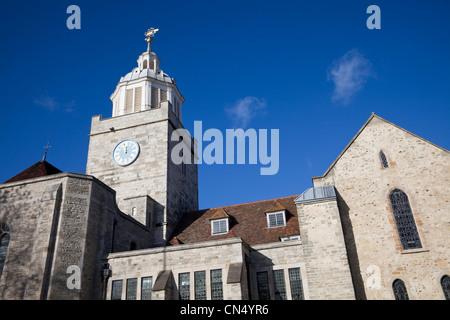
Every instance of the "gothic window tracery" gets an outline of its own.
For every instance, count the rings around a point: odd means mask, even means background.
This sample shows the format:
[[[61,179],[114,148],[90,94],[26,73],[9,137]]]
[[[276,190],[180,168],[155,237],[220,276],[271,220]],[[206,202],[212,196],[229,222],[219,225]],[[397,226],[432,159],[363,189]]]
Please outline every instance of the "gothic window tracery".
[[[1,277],[6,259],[10,238],[10,228],[5,223],[1,222],[0,223],[0,277]]]
[[[394,189],[389,195],[390,201],[401,243],[404,250],[422,248],[422,246],[418,231],[415,222],[407,195],[402,191],[398,189]]]
[[[383,168],[389,168],[389,166],[386,156],[383,151],[379,151],[381,152],[379,154],[380,158]]]
[[[450,278],[448,275],[444,275],[441,279],[441,286],[444,293],[445,298],[446,300],[450,300]]]
[[[406,288],[406,287],[403,281],[399,279],[398,279],[393,282],[393,288],[394,296],[396,300],[409,300],[408,294]]]

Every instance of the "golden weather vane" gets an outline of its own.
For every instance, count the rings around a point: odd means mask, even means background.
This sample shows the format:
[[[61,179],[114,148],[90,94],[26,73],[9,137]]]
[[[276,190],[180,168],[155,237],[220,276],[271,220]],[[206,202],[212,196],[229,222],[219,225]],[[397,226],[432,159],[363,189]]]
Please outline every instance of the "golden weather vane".
[[[153,28],[151,28],[144,34],[147,36],[146,40],[148,44],[148,52],[152,52],[150,50],[150,45],[152,41],[152,39],[156,33],[157,31],[158,33],[159,29],[156,29],[152,27]]]

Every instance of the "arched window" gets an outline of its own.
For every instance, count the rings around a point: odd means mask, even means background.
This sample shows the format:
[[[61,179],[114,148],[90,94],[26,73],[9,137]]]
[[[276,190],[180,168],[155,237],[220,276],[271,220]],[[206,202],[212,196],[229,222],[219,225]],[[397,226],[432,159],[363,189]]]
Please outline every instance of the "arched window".
[[[389,195],[390,201],[396,224],[403,250],[419,248],[422,248],[421,242],[419,236],[407,195],[402,191],[398,189],[394,189]]]
[[[143,69],[147,69],[147,64],[148,64],[147,60],[144,60],[143,65]]]
[[[409,298],[407,292],[406,287],[403,281],[399,279],[396,279],[393,283],[393,289],[394,295],[396,300],[409,300]]]
[[[10,239],[10,233],[9,235],[10,230],[8,226],[4,223],[0,222],[0,279],[2,274],[2,273],[5,262]]]
[[[383,168],[389,168],[389,165],[386,157],[383,151],[379,151],[381,152],[379,154],[380,158]]]
[[[441,279],[441,283],[442,289],[444,293],[445,298],[446,300],[450,300],[450,278],[448,275],[444,275]]]

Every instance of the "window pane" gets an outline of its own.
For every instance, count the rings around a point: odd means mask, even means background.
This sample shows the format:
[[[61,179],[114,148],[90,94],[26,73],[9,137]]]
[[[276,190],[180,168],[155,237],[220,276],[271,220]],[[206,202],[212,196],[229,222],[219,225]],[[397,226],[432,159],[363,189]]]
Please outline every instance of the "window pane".
[[[277,221],[277,225],[280,226],[285,224],[284,221],[284,215],[283,213],[279,213],[277,214],[276,215]]]
[[[223,300],[223,296],[222,275],[222,270],[220,269],[218,270],[211,270],[211,299],[214,300]]]
[[[268,278],[268,274],[265,270],[264,272],[257,272],[257,284],[258,290],[259,300],[270,300],[270,296]]]
[[[280,212],[276,213],[267,213],[268,217],[268,227],[271,228],[271,227],[284,226],[285,224],[284,216],[284,212]]]
[[[388,168],[389,167],[387,159],[384,153],[382,152],[380,152],[380,157],[382,164],[384,168]]]
[[[292,268],[288,270],[289,272],[290,285],[291,287],[292,300],[304,300],[302,281],[300,272],[300,268]]]
[[[206,272],[204,271],[198,271],[194,273],[195,288],[195,300],[206,300]]]
[[[221,219],[223,220],[213,220],[212,223],[212,234],[226,233],[228,232],[227,221],[226,219]]]
[[[445,298],[446,300],[450,300],[450,277],[446,275],[441,278],[441,283],[442,289],[444,293]]]
[[[227,221],[225,220],[221,220],[219,221],[220,227],[219,226],[220,232],[225,233],[228,231],[227,228]]]
[[[10,232],[10,228],[4,223],[0,222],[0,234],[3,233],[8,233]]]
[[[135,278],[131,279],[127,279],[126,298],[126,300],[136,300],[137,290],[137,279]]]
[[[4,234],[1,234],[0,232],[0,278],[1,276],[3,271],[4,263],[5,265],[6,256],[9,244],[10,239],[10,235],[8,233]]]
[[[183,273],[179,274],[179,292],[180,300],[190,300],[190,273]]]
[[[275,296],[275,300],[285,300],[287,299],[286,292],[285,279],[284,274],[284,270],[274,270],[273,273],[274,282]]]
[[[406,287],[402,280],[397,279],[397,280],[394,281],[393,286],[394,295],[396,300],[409,300],[409,298],[407,292]]]
[[[121,300],[122,292],[122,285],[123,281],[121,280],[115,280],[117,281],[112,281],[112,291],[111,300]]]
[[[276,226],[276,216],[275,214],[271,214],[270,216],[269,214],[269,227],[273,227]]]
[[[144,277],[142,278],[141,289],[141,300],[151,300],[152,292],[152,277]]]
[[[403,191],[396,189],[391,192],[390,196],[390,200],[396,224],[402,246],[404,250],[418,248],[422,248],[421,242],[419,236],[411,209],[407,195]]]

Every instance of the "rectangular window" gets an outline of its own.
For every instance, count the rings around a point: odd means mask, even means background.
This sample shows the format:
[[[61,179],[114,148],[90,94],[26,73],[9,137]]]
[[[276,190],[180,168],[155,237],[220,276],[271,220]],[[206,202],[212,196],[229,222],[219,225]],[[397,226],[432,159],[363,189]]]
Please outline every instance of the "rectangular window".
[[[151,108],[159,108],[159,88],[153,87],[151,87]]]
[[[141,300],[151,300],[152,296],[152,277],[143,277],[141,281]]]
[[[228,218],[226,218],[224,219],[212,220],[211,223],[211,231],[212,235],[228,233]]]
[[[204,271],[196,271],[198,272],[194,272],[195,292],[195,300],[206,300],[206,272]]]
[[[135,113],[136,112],[141,110],[142,104],[142,87],[136,87],[135,90],[134,108]]]
[[[289,271],[290,287],[291,285],[292,300],[304,300],[302,281],[300,272],[300,268],[292,268],[287,271]]]
[[[285,212],[283,211],[278,211],[280,212],[275,212],[267,213],[267,218],[268,226],[269,228],[276,227],[284,226],[286,225],[285,216]]]
[[[282,237],[280,238],[281,242],[285,242],[289,241],[300,240],[300,235],[296,235],[294,236]]]
[[[122,288],[123,280],[114,280],[116,281],[112,281],[112,289],[111,300],[121,300],[122,296]]]
[[[127,89],[126,94],[126,98],[125,113],[128,114],[133,112],[133,102],[134,89]]]
[[[214,300],[223,300],[223,294],[222,275],[222,271],[223,270],[220,269],[216,270],[211,270],[211,299]]]
[[[179,294],[180,300],[190,300],[190,273],[183,273],[179,274]]]
[[[257,284],[258,290],[259,300],[270,300],[270,294],[268,278],[268,273],[265,271],[261,272],[257,272]]]
[[[285,279],[284,274],[284,270],[274,270],[273,273],[274,282],[275,300],[287,300],[286,292]]]
[[[126,296],[126,300],[136,300],[137,292],[137,279],[135,278],[131,278],[133,279],[127,279]]]
[[[167,101],[167,91],[162,89],[160,89],[160,93],[161,97],[160,101],[163,102],[163,101]]]

